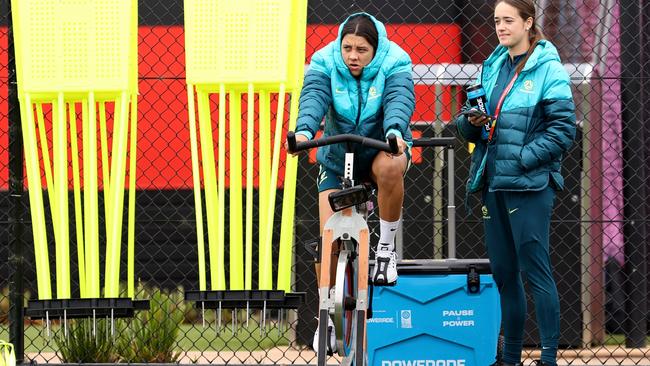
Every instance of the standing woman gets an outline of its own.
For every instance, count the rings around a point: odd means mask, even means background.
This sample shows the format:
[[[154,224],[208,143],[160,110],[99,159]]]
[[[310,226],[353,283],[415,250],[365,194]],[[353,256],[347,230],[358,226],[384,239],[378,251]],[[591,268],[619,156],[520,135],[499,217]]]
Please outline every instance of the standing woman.
[[[522,277],[526,278],[532,291],[542,347],[541,358],[532,363],[538,366],[555,366],[559,335],[560,311],[556,285],[553,278],[549,254],[549,236],[551,215],[556,191],[563,190],[564,182],[560,171],[562,157],[572,145],[575,135],[575,110],[568,75],[564,69],[556,49],[536,26],[535,6],[532,0],[498,0],[495,5],[494,18],[499,45],[483,64],[479,81],[485,90],[489,115],[496,116],[492,121],[484,117],[459,116],[455,122],[460,135],[466,140],[475,144],[467,187],[467,192],[482,192],[482,212],[486,236],[486,244],[493,274],[500,293],[502,313],[502,326],[505,342],[502,360],[497,360],[494,365],[520,365],[525,319],[527,311]],[[491,128],[488,134],[481,133],[486,122]]]

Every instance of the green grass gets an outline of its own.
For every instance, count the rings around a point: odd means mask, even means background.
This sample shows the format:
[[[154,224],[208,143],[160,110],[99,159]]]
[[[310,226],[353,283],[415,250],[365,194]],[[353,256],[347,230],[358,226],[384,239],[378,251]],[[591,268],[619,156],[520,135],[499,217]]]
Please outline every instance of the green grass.
[[[214,325],[204,328],[200,325],[183,325],[176,346],[178,350],[187,351],[233,350],[231,351],[242,350],[252,351],[254,350],[267,349],[290,344],[286,334],[281,335],[277,328],[267,329],[267,333],[264,336],[260,335],[260,329],[256,326],[252,326],[248,329],[242,324],[239,325],[238,330],[234,335],[230,327],[223,329],[218,335]]]
[[[607,334],[605,338],[605,345],[614,345],[612,346],[621,345],[625,346],[625,336],[621,334]],[[648,336],[646,340],[647,344],[650,345],[650,336]]]
[[[196,325],[182,324],[175,350],[187,351],[234,350],[251,350],[266,349],[290,344],[287,335],[280,336],[277,328],[270,329],[265,337],[260,336],[259,328],[253,327],[247,329],[241,324],[239,328],[240,332],[233,336],[230,328],[223,329],[220,335],[216,334],[215,327],[212,323],[204,329],[200,324]],[[26,326],[25,333],[25,352],[52,352],[57,348],[52,334],[48,340],[44,329],[39,325]],[[608,334],[605,340],[605,345],[625,345],[625,337],[620,334]],[[0,325],[0,338],[8,341],[9,335],[8,325]],[[53,326],[51,332],[59,331],[59,326]],[[650,346],[650,337],[646,340]]]
[[[233,335],[230,326],[225,328],[217,335],[214,323],[203,328],[201,324],[195,325],[182,324],[175,349],[179,351],[245,350],[249,351],[272,348],[278,346],[289,345],[288,334],[280,335],[278,329],[267,326],[267,334],[261,337],[259,327],[251,325],[248,330],[243,323],[239,325],[239,332]],[[53,325],[50,330],[51,334],[48,339],[45,328],[39,325],[30,325],[25,327],[25,352],[29,353],[46,352],[54,352],[57,348],[54,338],[54,332],[64,331],[57,325]],[[0,339],[9,338],[8,325],[0,325]]]

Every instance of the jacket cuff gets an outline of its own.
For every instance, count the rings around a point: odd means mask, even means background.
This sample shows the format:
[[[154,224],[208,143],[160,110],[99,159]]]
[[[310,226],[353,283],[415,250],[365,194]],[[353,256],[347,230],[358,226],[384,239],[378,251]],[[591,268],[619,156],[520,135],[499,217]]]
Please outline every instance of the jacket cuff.
[[[313,138],[313,134],[311,132],[304,130],[300,131],[296,131],[295,134],[298,135],[298,134],[307,137],[308,140],[311,140]]]
[[[399,130],[395,129],[389,129],[385,135],[386,139],[390,134],[394,134],[397,138],[402,139],[403,139],[403,135],[402,134]]]

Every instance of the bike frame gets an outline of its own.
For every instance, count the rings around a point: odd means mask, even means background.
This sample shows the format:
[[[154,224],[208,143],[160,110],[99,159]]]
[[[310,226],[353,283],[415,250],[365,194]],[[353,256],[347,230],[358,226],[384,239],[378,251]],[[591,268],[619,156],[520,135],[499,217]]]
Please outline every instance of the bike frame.
[[[343,358],[342,365],[367,366],[366,343],[366,319],[368,307],[369,241],[369,231],[364,214],[360,213],[356,204],[336,212],[325,222],[320,252],[319,317],[318,366],[326,366],[328,332],[327,331],[329,314],[335,314],[339,338],[337,342],[339,353]],[[335,143],[347,143],[344,171],[344,189],[353,187],[354,155],[351,144],[356,143],[368,147],[393,153],[398,153],[397,138],[393,135],[388,136],[387,142],[350,134],[339,135],[297,143],[294,134],[291,130],[287,135],[287,146],[290,153]],[[350,264],[353,272],[348,280],[356,278],[350,296],[346,298],[345,287],[345,272]],[[342,332],[344,315],[348,310],[353,313],[349,333]],[[337,263],[332,262],[333,247],[342,242]],[[329,294],[334,280],[337,286],[333,297]],[[336,269],[336,279],[331,277],[331,269]],[[345,346],[348,339],[350,347]],[[347,301],[350,297],[355,301]]]
[[[319,334],[321,334],[319,341],[319,350],[326,350],[328,315],[334,315],[338,305],[340,311],[345,311],[345,304],[335,304],[335,300],[330,298],[330,289],[334,284],[330,275],[332,263],[332,248],[339,242],[356,242],[356,248],[342,248],[339,254],[340,258],[355,258],[356,290],[356,305],[354,310],[351,340],[352,347],[350,354],[345,354],[346,349],[341,341],[338,345],[339,355],[343,356],[343,365],[355,364],[361,366],[365,365],[366,333],[366,317],[368,305],[369,239],[369,229],[364,216],[359,213],[355,205],[334,213],[326,222],[322,235],[319,298]],[[354,184],[352,175],[354,154],[346,152],[345,167],[345,178]],[[343,283],[337,283],[337,298],[345,300]],[[319,352],[318,359],[318,366],[325,365],[326,352]],[[337,329],[340,338],[344,335]],[[337,265],[337,275],[341,268]]]

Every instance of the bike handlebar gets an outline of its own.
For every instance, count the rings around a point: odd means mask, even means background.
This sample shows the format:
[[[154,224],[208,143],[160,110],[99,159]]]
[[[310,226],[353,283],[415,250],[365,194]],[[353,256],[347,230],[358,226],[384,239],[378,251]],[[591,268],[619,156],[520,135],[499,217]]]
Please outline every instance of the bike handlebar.
[[[395,135],[391,134],[388,137],[388,142],[352,134],[345,134],[337,135],[301,142],[296,142],[294,131],[289,131],[287,135],[287,145],[289,153],[294,153],[300,151],[307,150],[316,147],[346,142],[358,143],[365,146],[395,154],[398,150],[397,141]],[[454,143],[456,139],[453,137],[435,137],[433,138],[422,138],[413,140],[413,147],[438,146],[444,146],[454,149]]]
[[[296,142],[294,131],[289,131],[287,134],[287,145],[289,154],[317,147],[339,143],[356,143],[364,146],[395,154],[399,151],[396,135],[390,134],[387,138],[387,142],[367,137],[365,137],[353,134],[343,134],[325,137],[320,138],[303,142]]]
[[[449,148],[454,148],[454,144],[456,140],[454,137],[427,137],[425,138],[413,139],[413,147],[437,146],[445,146]]]

